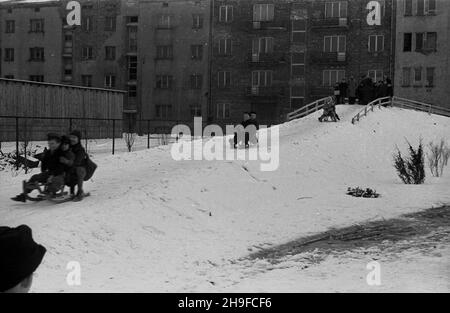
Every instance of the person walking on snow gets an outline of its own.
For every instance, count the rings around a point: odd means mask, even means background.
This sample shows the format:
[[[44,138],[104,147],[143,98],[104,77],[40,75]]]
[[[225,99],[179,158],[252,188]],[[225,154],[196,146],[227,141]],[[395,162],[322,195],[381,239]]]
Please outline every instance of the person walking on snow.
[[[351,76],[349,80],[348,86],[348,90],[349,104],[355,104],[356,100],[356,97],[357,83],[353,76]]]

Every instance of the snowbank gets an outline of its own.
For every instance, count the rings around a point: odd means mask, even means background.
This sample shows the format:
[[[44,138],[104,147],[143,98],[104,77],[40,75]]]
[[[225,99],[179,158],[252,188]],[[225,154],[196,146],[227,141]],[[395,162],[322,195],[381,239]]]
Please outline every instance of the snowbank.
[[[36,238],[48,248],[48,253],[35,281],[34,290],[39,292],[52,291],[194,291],[198,290],[221,291],[225,287],[220,283],[228,277],[220,269],[251,252],[300,237],[323,231],[331,227],[345,226],[368,220],[386,218],[450,202],[450,168],[443,178],[437,179],[427,176],[426,184],[418,186],[403,185],[398,179],[392,166],[392,154],[396,146],[405,147],[405,138],[415,145],[421,137],[425,143],[445,137],[450,142],[450,119],[418,112],[393,108],[374,111],[355,126],[350,123],[351,117],[359,110],[360,106],[338,106],[341,123],[317,123],[319,113],[280,126],[280,168],[273,172],[261,172],[258,161],[173,161],[170,156],[170,145],[149,150],[94,158],[100,166],[93,182],[88,183],[86,188],[94,195],[82,202],[57,205],[48,203],[26,204],[11,203],[9,197],[18,193],[23,176],[16,177],[0,172],[0,224],[14,226],[26,223],[33,228]],[[372,187],[383,196],[378,199],[361,199],[344,195],[348,186]],[[71,261],[79,261],[82,271],[82,286],[68,286],[66,282],[66,264]],[[210,281],[212,272],[215,277],[214,285]],[[234,278],[239,282],[239,274]]]

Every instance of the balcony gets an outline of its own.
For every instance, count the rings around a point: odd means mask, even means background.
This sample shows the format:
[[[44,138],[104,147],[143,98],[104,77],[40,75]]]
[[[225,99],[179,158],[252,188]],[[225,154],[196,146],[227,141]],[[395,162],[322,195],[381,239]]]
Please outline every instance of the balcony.
[[[348,60],[347,53],[345,52],[312,52],[310,58],[312,63],[319,64],[346,64]]]
[[[323,18],[319,19],[313,19],[312,22],[312,28],[314,29],[327,28],[342,28],[346,29],[349,27],[347,18]]]
[[[288,30],[288,26],[287,22],[283,21],[252,21],[249,27],[253,30],[275,30],[286,31]]]
[[[249,65],[254,66],[262,65],[263,66],[273,66],[287,64],[288,62],[286,57],[284,53],[250,53],[247,58]]]
[[[281,96],[284,94],[284,89],[283,87],[263,86],[251,86],[246,88],[246,95],[250,97],[256,97],[275,98]]]

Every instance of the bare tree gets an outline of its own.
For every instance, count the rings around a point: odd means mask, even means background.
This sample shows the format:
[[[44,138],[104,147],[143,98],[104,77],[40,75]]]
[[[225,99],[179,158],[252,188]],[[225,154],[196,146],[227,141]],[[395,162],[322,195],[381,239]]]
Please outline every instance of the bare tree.
[[[450,149],[443,138],[439,143],[430,142],[428,146],[429,148],[429,153],[427,153],[428,164],[431,172],[433,176],[437,177],[441,177],[443,175],[444,167],[448,165],[448,161],[450,157]]]
[[[124,139],[129,153],[130,152],[131,152],[135,142],[136,136],[136,134],[134,133],[130,133],[130,132],[128,133],[124,133]]]

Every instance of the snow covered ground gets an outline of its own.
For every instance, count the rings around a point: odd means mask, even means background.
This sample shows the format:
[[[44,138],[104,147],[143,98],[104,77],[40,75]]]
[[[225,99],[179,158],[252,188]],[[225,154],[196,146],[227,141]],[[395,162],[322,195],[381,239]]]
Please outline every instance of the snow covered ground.
[[[450,118],[394,108],[376,110],[354,126],[349,122],[360,106],[338,106],[341,123],[317,123],[318,113],[280,126],[280,167],[274,172],[261,172],[259,161],[174,161],[170,155],[170,146],[163,146],[148,150],[114,155],[93,155],[100,168],[86,187],[93,195],[82,202],[57,205],[50,203],[15,204],[8,199],[20,191],[20,182],[25,176],[12,177],[11,173],[0,172],[0,224],[11,226],[26,224],[32,227],[36,240],[47,247],[48,252],[35,280],[33,291],[38,292],[78,292],[187,291],[413,291],[449,291],[449,246],[440,246],[438,255],[407,252],[402,258],[389,258],[382,264],[389,276],[377,290],[365,284],[366,264],[373,259],[373,253],[363,254],[367,258],[353,257],[352,253],[327,258],[306,270],[300,270],[303,256],[287,260],[289,266],[270,268],[263,261],[249,264],[241,260],[250,253],[331,228],[398,216],[402,214],[450,203],[450,168],[439,180],[428,173],[426,183],[418,186],[401,184],[392,166],[392,155],[397,144],[404,151],[406,138],[415,146],[421,137],[425,144],[445,138],[450,141]],[[345,195],[348,186],[372,187],[383,196],[377,199],[361,199]],[[70,286],[66,284],[67,264],[73,260],[81,264],[81,286]]]

